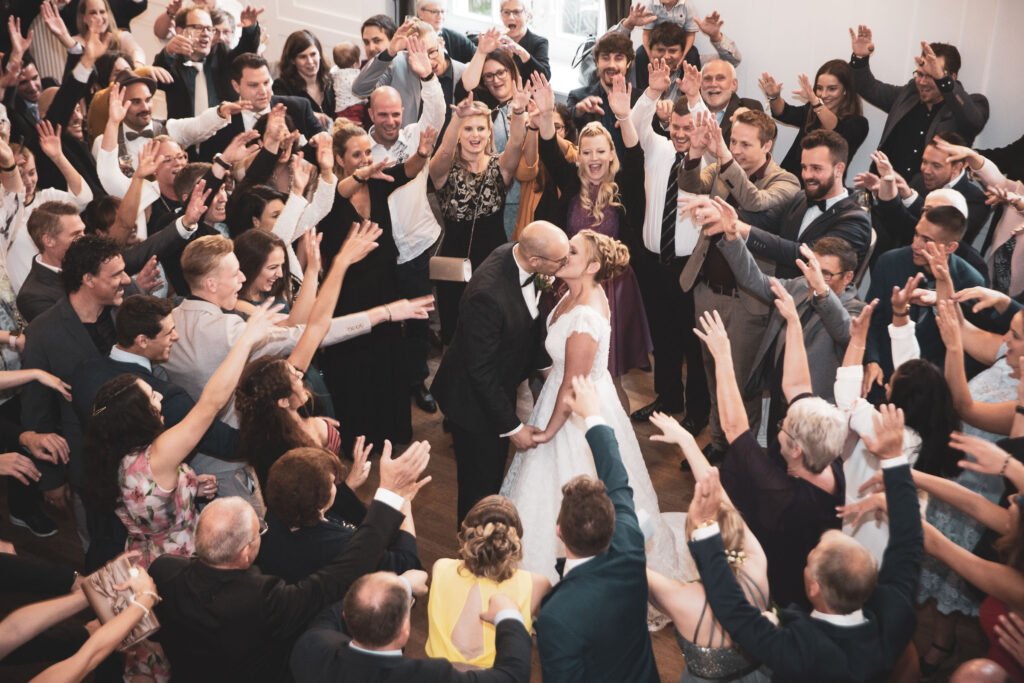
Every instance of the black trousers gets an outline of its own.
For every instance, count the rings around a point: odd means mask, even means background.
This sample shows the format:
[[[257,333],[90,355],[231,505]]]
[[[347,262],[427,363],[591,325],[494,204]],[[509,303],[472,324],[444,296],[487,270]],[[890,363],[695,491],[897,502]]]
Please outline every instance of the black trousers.
[[[411,386],[417,387],[426,380],[429,374],[427,359],[429,352],[429,320],[406,320],[404,324],[404,330],[402,358],[407,367],[407,373]],[[396,276],[401,296],[410,299],[430,294],[432,290],[432,284],[429,277],[429,260],[434,251],[433,245],[418,256],[396,267]]]
[[[452,422],[451,429],[457,468],[458,501],[457,505],[459,526],[474,505],[486,496],[499,493],[501,486],[508,454],[509,440],[489,432],[484,433],[472,431]]]
[[[700,339],[692,332],[695,325],[693,292],[683,292],[679,284],[679,277],[687,258],[679,258],[665,264],[661,263],[658,255],[640,247],[632,249],[632,261],[641,291],[650,327],[654,349],[654,387],[656,394],[668,410],[679,412],[685,408],[688,415],[698,418],[707,417],[710,409],[710,396],[704,371]],[[682,371],[684,357],[687,365],[687,378],[684,386]]]

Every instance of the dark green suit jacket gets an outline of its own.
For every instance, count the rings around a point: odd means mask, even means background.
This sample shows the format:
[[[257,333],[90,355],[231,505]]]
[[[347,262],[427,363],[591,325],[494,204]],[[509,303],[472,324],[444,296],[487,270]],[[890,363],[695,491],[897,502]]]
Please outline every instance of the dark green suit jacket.
[[[593,454],[597,474],[604,483],[615,508],[615,529],[611,544],[607,551],[572,569],[546,596],[535,624],[540,659],[544,680],[560,683],[576,681],[617,683],[659,681],[646,621],[648,592],[644,540],[634,509],[633,497],[626,471],[622,464],[613,429],[600,425],[587,430],[586,437]]]

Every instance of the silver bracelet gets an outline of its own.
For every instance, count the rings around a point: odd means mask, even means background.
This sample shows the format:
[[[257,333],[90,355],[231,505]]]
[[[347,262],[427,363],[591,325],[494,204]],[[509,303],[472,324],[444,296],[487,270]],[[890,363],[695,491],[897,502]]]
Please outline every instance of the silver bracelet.
[[[392,322],[392,314],[389,305],[385,302],[384,306],[388,315],[388,322]]]

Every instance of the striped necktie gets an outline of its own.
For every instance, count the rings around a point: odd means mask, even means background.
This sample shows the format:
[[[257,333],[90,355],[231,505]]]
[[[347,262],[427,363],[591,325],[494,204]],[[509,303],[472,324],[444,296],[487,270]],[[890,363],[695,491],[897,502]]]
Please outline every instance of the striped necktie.
[[[675,246],[674,242],[678,208],[677,204],[678,192],[678,174],[680,166],[685,158],[686,152],[677,152],[667,180],[666,193],[661,232],[660,249],[660,255],[664,261],[675,257]]]

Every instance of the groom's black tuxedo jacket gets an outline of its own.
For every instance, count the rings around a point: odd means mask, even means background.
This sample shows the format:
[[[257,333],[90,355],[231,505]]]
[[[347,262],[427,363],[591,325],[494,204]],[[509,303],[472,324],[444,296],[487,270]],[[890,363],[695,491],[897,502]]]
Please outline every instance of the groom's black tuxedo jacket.
[[[533,368],[546,366],[548,360],[543,347],[543,317],[531,318],[521,288],[518,269],[513,256],[513,243],[496,248],[474,273],[461,298],[458,322],[451,346],[444,356],[430,389],[449,420],[469,431],[497,435],[513,430],[520,422],[515,412],[515,390]]]

